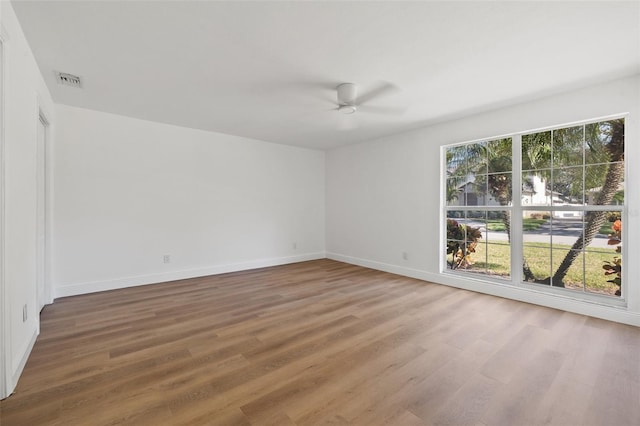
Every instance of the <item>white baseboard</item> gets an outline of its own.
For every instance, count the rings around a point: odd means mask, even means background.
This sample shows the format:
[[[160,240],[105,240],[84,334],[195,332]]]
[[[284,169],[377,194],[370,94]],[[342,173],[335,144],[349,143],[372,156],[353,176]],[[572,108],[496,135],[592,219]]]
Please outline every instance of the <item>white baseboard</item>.
[[[376,261],[370,260],[334,253],[327,252],[326,257],[330,259],[378,270],[427,281],[434,282],[438,279],[439,275],[425,271]]]
[[[33,334],[23,347],[18,351],[19,355],[16,359],[12,359],[10,363],[11,367],[11,371],[9,379],[10,381],[6,384],[7,396],[11,395],[17,384],[34,346],[38,335],[38,331],[34,330]]]
[[[431,282],[491,295],[497,296],[571,312],[636,326],[640,326],[640,313],[631,311],[624,307],[614,307],[588,301],[577,300],[567,296],[546,293],[533,289],[518,287],[507,284],[492,283],[461,277],[434,273],[426,271],[334,253],[327,252],[327,258],[369,268]]]
[[[313,260],[322,259],[326,257],[325,252],[317,252],[292,256],[262,259],[244,262],[211,266],[212,267],[176,271],[138,276],[126,277],[109,280],[88,282],[69,285],[59,286],[54,289],[56,298],[78,295],[137,286],[153,284],[177,280],[200,277],[219,274],[287,264]]]

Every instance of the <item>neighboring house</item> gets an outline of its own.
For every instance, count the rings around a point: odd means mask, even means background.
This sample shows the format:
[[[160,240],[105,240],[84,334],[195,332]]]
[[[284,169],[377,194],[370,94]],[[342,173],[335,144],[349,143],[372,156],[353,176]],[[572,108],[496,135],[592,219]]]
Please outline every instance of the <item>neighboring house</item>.
[[[522,193],[522,206],[531,206],[566,205],[580,205],[573,203],[568,203],[561,198],[562,193],[549,190],[547,187],[546,181],[539,176],[531,175],[527,179],[523,186]],[[494,206],[498,206],[501,204],[493,197],[484,191],[482,187],[474,182],[470,181],[458,186],[457,198],[450,201],[450,205],[456,205],[461,206],[465,205]],[[578,218],[582,217],[582,212],[578,211],[556,211],[553,216],[556,218]],[[526,216],[534,211],[525,211]],[[590,201],[594,194],[590,194]]]
[[[452,201],[452,205],[476,205],[483,206],[487,205],[492,206],[497,206],[501,204],[491,196],[483,191],[484,188],[479,188],[479,185],[474,182],[466,182],[458,187],[457,198]]]
[[[581,204],[569,203],[561,198],[561,193],[547,189],[546,180],[536,175],[532,175],[527,178],[527,182],[523,185],[522,196],[522,202],[523,206],[529,205],[532,206],[565,205],[563,206],[579,205]],[[583,216],[582,211],[553,211],[553,218],[580,218]],[[524,214],[527,215],[534,211],[525,211]]]
[[[547,185],[545,180],[540,177],[532,174],[523,185],[522,194],[522,205],[541,206],[556,204],[564,204],[565,202],[560,198],[561,193],[550,190],[546,188]]]

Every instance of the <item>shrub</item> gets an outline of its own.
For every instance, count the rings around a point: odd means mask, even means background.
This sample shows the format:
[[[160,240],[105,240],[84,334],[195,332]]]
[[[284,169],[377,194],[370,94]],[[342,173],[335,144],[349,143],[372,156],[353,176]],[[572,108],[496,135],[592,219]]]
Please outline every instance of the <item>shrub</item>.
[[[620,221],[621,219],[621,212],[609,212],[607,215],[607,221],[609,222],[613,222]]]
[[[452,219],[447,219],[447,255],[451,254],[451,262],[447,265],[452,269],[457,269],[461,267],[466,267],[473,264],[471,254],[475,252],[475,248],[479,239],[483,237],[479,227],[478,228],[467,225],[461,224]]]
[[[606,277],[614,276],[606,282],[616,284],[619,288],[615,294],[621,296],[622,260],[620,256],[614,256],[611,261],[604,261],[603,269],[606,271],[604,273]],[[609,236],[608,244],[616,246],[616,253],[621,253],[621,246],[622,242],[621,238],[622,234],[622,223],[619,219],[614,221],[612,228],[612,232]]]

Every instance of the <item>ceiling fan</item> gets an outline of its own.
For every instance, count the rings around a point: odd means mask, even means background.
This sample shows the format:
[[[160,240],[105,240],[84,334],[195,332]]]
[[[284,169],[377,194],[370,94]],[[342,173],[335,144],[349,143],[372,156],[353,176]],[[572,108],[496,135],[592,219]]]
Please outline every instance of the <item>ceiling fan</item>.
[[[340,112],[348,115],[353,114],[357,111],[377,113],[383,113],[400,114],[404,113],[405,109],[381,107],[372,105],[369,105],[370,101],[401,91],[394,85],[388,82],[380,82],[371,89],[358,97],[358,87],[353,83],[344,83],[340,84],[336,87],[337,95],[337,103],[338,105],[336,109]]]
[[[351,83],[342,83],[336,87],[337,93],[337,98],[338,106],[337,110],[345,114],[352,114],[357,111],[356,100],[357,92],[357,88],[355,84]]]

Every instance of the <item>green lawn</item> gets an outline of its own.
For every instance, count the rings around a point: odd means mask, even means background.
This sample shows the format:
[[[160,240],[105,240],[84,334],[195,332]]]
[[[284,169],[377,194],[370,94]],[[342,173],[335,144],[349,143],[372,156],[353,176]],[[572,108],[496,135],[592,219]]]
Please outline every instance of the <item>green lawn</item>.
[[[614,222],[605,221],[605,222],[602,226],[599,231],[600,234],[608,235],[613,233],[612,227],[613,223]]]
[[[523,218],[523,231],[531,231],[536,230],[549,221],[548,219],[543,219]],[[487,230],[497,232],[505,232],[506,228],[502,220],[498,219],[489,219],[487,222]],[[612,233],[612,228],[613,222],[606,221],[602,226],[599,231],[600,234],[608,235]]]
[[[528,231],[536,230],[542,225],[549,221],[546,219],[541,219],[523,218],[523,230]],[[502,232],[507,231],[503,221],[498,219],[489,219],[487,222],[487,230],[497,232]]]
[[[564,281],[567,288],[572,288],[582,291],[584,281],[587,291],[606,294],[614,295],[618,288],[615,284],[606,282],[613,277],[606,277],[602,266],[605,260],[611,261],[616,254],[613,248],[610,253],[606,252],[589,252],[582,254],[575,260]],[[496,276],[508,277],[510,273],[510,246],[506,244],[487,244],[481,243],[476,247],[476,251],[471,257],[473,264],[467,267],[468,271]],[[551,251],[548,244],[542,243],[528,244],[524,249],[524,256],[531,270],[538,279],[544,279],[550,276],[558,267],[571,247],[567,245],[554,245],[554,249]],[[450,254],[447,260],[451,260]]]

